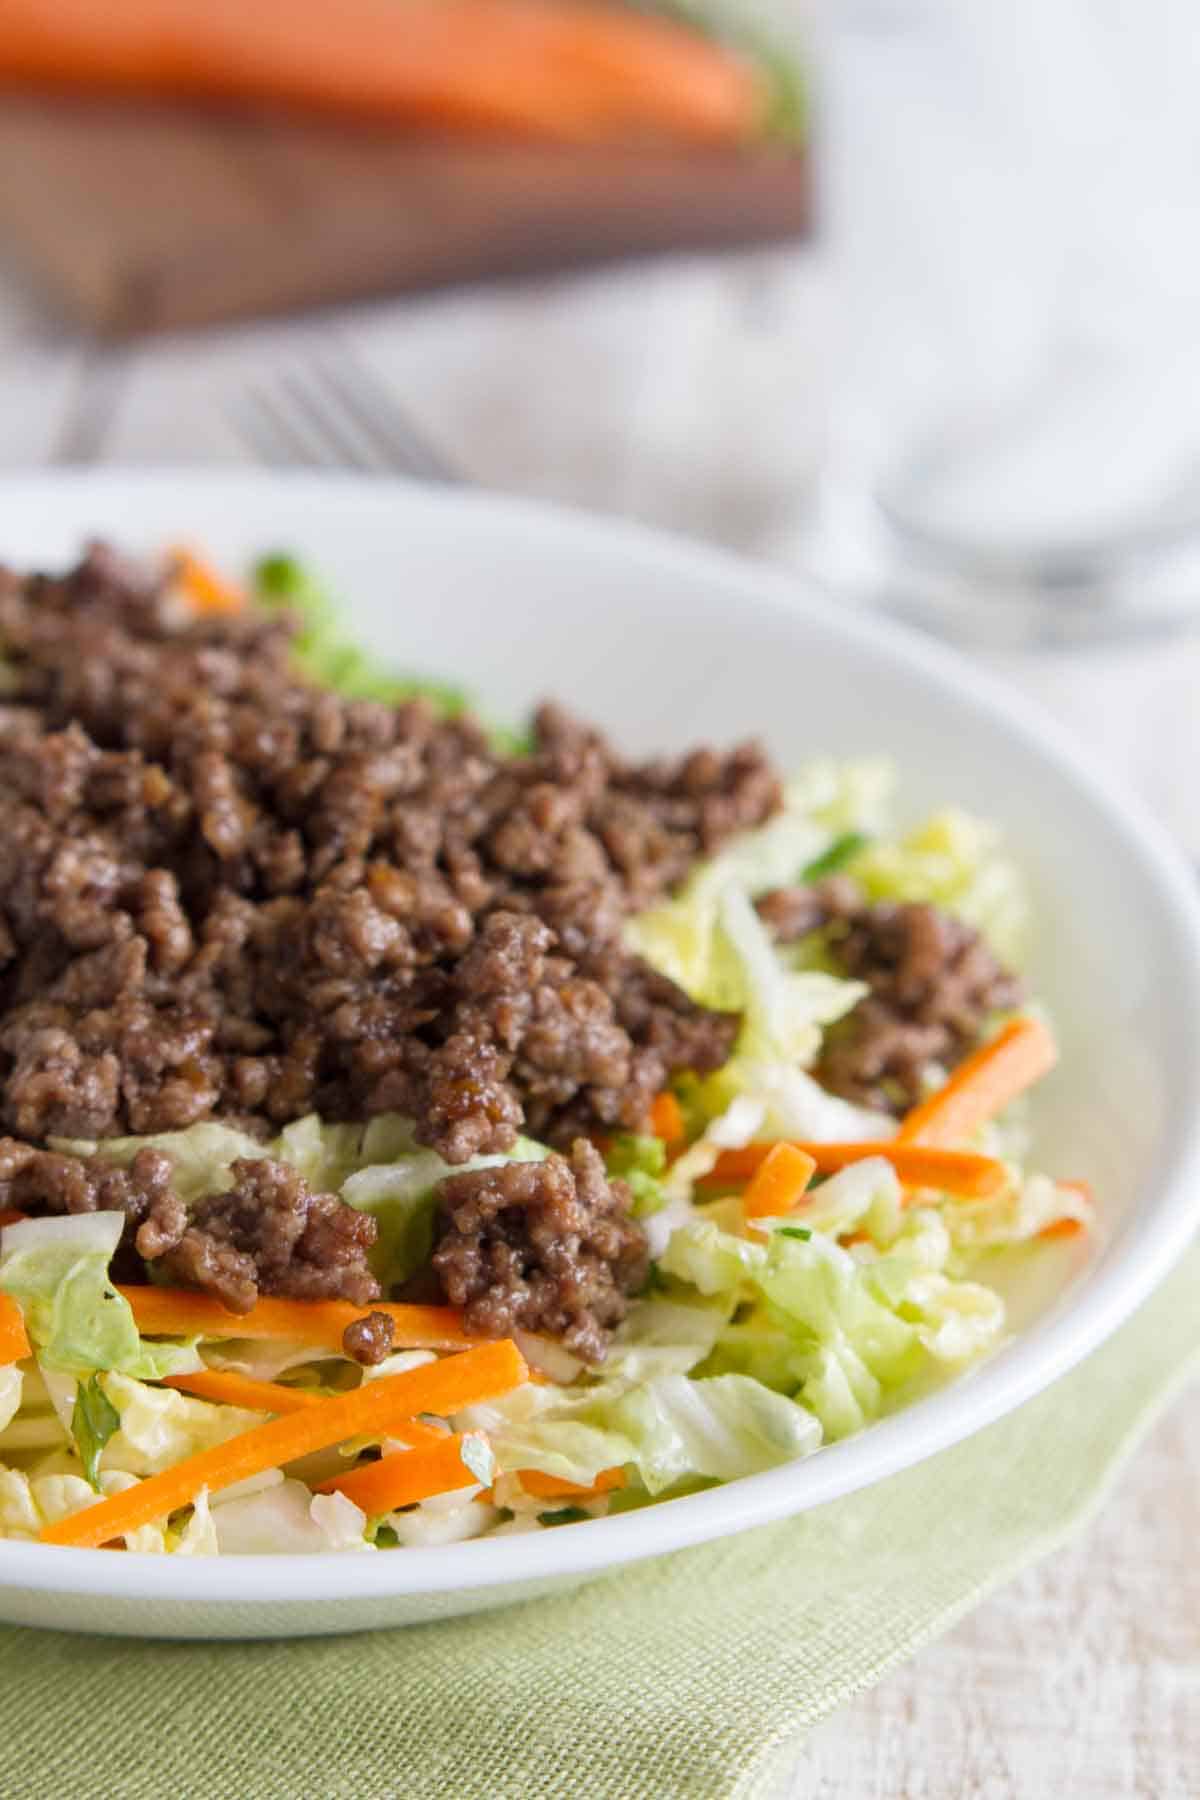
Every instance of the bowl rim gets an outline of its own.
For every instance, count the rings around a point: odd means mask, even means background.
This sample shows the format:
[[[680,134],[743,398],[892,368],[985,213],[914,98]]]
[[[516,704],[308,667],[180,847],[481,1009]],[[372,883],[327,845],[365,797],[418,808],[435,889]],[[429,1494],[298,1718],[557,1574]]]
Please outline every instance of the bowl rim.
[[[1054,1382],[1108,1337],[1152,1291],[1186,1247],[1200,1219],[1200,891],[1182,854],[1118,779],[1093,767],[1082,748],[1041,709],[949,648],[875,613],[840,607],[797,574],[636,522],[479,490],[435,488],[394,476],[341,472],[109,465],[99,469],[16,471],[0,476],[0,515],[29,496],[95,495],[95,503],[199,491],[242,512],[267,493],[303,499],[308,507],[366,503],[426,507],[455,524],[464,508],[479,526],[527,532],[672,571],[736,590],[747,609],[799,618],[818,633],[881,656],[903,675],[965,694],[989,727],[1018,741],[1061,773],[1154,890],[1186,954],[1170,996],[1189,1045],[1183,1097],[1162,1128],[1171,1149],[1155,1192],[1145,1199],[1120,1260],[1108,1259],[1066,1302],[979,1368],[898,1413],[804,1461],[643,1510],[573,1525],[573,1529],[477,1540],[377,1557],[325,1553],[189,1558],[129,1554],[117,1559],[85,1551],[0,1539],[0,1588],[99,1598],[300,1609],[316,1602],[383,1600],[580,1578],[786,1517],[883,1480],[978,1432]]]

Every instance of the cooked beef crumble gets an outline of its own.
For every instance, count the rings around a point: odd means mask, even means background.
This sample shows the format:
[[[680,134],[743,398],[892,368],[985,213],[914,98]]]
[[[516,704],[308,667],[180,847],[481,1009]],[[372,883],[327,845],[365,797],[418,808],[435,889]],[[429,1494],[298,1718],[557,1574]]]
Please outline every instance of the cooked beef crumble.
[[[988,1014],[1017,1006],[1022,994],[1020,981],[1000,964],[976,930],[929,903],[868,903],[855,883],[842,875],[811,886],[777,890],[758,901],[759,912],[780,941],[791,941],[825,928],[829,951],[846,975],[866,983],[870,991],[826,1037],[816,1073],[828,1088],[856,1102],[902,1113],[921,1097],[925,1072],[932,1062],[951,1068],[977,1044]]]
[[[608,1181],[600,1155],[586,1139],[576,1139],[568,1158],[556,1154],[541,1162],[513,1162],[447,1177],[440,1186],[439,1241],[432,1260],[449,1300],[463,1308],[467,1330],[497,1337],[522,1328],[556,1337],[583,1360],[596,1362],[603,1357],[608,1332],[626,1315],[629,1297],[645,1283],[649,1261],[644,1236],[629,1217],[630,1193],[622,1181]]]
[[[343,1334],[343,1349],[348,1356],[365,1366],[374,1366],[384,1361],[391,1351],[395,1336],[395,1322],[389,1314],[375,1310],[348,1324]]]
[[[624,763],[598,734],[551,706],[537,714],[532,754],[505,759],[471,719],[443,720],[422,700],[394,706],[319,691],[297,675],[289,652],[295,624],[283,614],[183,617],[165,594],[97,547],[64,579],[0,574],[0,632],[6,676],[0,733],[0,1124],[31,1148],[26,1183],[43,1209],[61,1210],[107,1176],[90,1162],[52,1176],[34,1148],[50,1137],[159,1133],[220,1116],[263,1136],[309,1111],[349,1120],[397,1109],[451,1164],[509,1148],[522,1127],[564,1145],[579,1132],[643,1126],[653,1095],[675,1071],[715,1069],[727,1058],[738,1020],[699,1007],[621,946],[624,917],[679,882],[694,862],[777,808],[778,780],[756,746],[643,764]],[[127,1211],[139,1255],[241,1307],[261,1291],[373,1298],[361,1217],[266,1159],[239,1165],[233,1189],[182,1209],[160,1164],[137,1161],[100,1202]],[[569,1328],[594,1346],[581,1310]]]
[[[167,1153],[146,1146],[127,1167],[116,1166],[99,1154],[86,1159],[43,1150],[9,1139],[0,1139],[0,1205],[30,1214],[71,1214],[117,1210],[127,1215],[117,1272],[136,1276],[140,1263],[151,1263],[170,1280],[208,1290],[233,1312],[247,1312],[261,1293],[310,1298],[339,1298],[362,1306],[380,1295],[366,1258],[376,1236],[376,1222],[331,1194],[313,1193],[294,1167],[272,1159],[242,1159],[232,1164],[230,1187],[185,1204],[171,1185],[175,1166]]]

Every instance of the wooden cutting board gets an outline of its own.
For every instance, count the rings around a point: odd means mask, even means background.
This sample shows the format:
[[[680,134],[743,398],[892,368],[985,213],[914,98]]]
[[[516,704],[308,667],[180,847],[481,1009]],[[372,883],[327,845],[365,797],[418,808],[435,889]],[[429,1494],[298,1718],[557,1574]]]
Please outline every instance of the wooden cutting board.
[[[809,182],[804,156],[774,149],[741,153],[639,148],[616,150],[438,140],[267,117],[6,96],[0,100],[0,240],[6,260],[44,291],[53,307],[98,336],[112,338],[675,248],[736,245],[792,238],[809,224]]]

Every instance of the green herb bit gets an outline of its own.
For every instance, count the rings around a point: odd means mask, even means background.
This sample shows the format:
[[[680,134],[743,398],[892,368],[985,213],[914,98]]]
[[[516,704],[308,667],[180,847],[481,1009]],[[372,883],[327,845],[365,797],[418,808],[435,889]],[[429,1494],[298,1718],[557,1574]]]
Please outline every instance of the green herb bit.
[[[551,1512],[543,1513],[538,1515],[541,1523],[548,1528],[588,1519],[591,1515],[583,1509],[575,1506],[570,1506]]]
[[[78,1383],[71,1423],[71,1431],[82,1461],[85,1478],[96,1493],[100,1491],[99,1474],[99,1461],[105,1447],[120,1426],[120,1416],[101,1385],[99,1375],[94,1373],[87,1381]]]
[[[810,1241],[813,1236],[812,1230],[808,1228],[792,1226],[777,1227],[777,1235],[783,1237],[800,1241]]]
[[[866,834],[859,832],[848,832],[837,837],[824,851],[805,866],[801,873],[801,882],[810,883],[842,869],[868,846],[870,839]]]

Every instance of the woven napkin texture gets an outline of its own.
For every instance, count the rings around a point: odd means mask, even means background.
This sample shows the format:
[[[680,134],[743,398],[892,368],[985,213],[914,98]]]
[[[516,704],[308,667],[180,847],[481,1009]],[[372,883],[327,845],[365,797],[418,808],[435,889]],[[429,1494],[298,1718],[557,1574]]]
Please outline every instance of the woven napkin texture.
[[[639,1566],[551,1599],[479,1616],[402,1630],[277,1644],[151,1644],[12,1629],[0,1630],[0,1794],[7,1800],[295,1800],[744,1800],[761,1792],[780,1748],[951,1624],[995,1585],[1078,1527],[1100,1501],[1125,1456],[1200,1358],[1200,1247],[1195,1248],[1132,1321],[1082,1366],[1019,1411],[960,1446],[870,1490],[779,1525]]]

